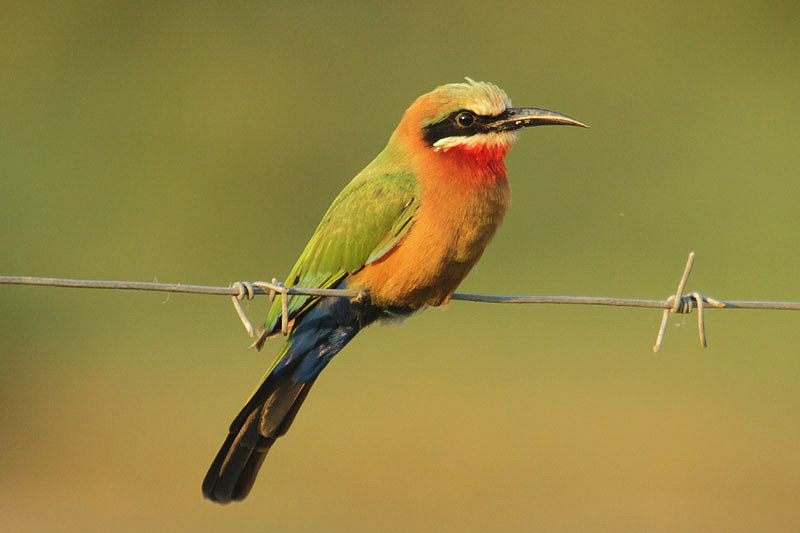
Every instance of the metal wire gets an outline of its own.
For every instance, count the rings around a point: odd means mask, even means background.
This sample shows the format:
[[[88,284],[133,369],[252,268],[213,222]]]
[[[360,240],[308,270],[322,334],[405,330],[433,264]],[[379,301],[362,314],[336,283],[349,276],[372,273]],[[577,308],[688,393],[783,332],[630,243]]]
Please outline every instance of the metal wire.
[[[507,296],[482,294],[454,293],[450,300],[507,304],[545,304],[590,305],[664,309],[654,349],[656,353],[662,346],[670,315],[690,313],[696,308],[698,312],[698,326],[700,342],[703,347],[707,346],[704,321],[706,308],[729,309],[751,309],[800,310],[800,302],[729,300],[720,300],[707,297],[697,292],[683,295],[694,261],[695,253],[691,251],[675,293],[663,300],[583,296]],[[0,284],[78,288],[155,291],[175,293],[222,295],[231,296],[236,311],[251,338],[256,333],[240,304],[241,300],[252,299],[257,295],[269,295],[271,300],[279,293],[282,303],[281,331],[285,336],[289,331],[288,295],[352,298],[367,302],[368,293],[364,291],[297,287],[288,287],[273,278],[272,282],[236,282],[228,287],[123,281],[87,280],[22,276],[0,276]]]

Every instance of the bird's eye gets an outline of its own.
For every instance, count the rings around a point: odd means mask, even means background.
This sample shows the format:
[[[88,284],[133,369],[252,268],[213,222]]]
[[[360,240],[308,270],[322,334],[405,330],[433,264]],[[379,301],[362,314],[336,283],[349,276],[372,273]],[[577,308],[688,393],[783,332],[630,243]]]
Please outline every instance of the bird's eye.
[[[459,113],[456,117],[456,122],[460,128],[467,128],[473,125],[475,120],[475,116],[472,113],[464,111]]]

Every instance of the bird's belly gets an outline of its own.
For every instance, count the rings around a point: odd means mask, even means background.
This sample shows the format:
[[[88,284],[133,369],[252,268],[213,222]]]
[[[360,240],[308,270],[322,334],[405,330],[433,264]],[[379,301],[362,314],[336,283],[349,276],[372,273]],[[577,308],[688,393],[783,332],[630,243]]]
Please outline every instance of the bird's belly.
[[[509,192],[507,187],[476,198],[473,202],[459,202],[450,209],[440,202],[432,209],[426,210],[424,204],[420,207],[419,218],[395,247],[378,260],[365,266],[362,270],[353,275],[347,285],[369,290],[372,302],[377,305],[410,307],[415,309],[427,305],[439,305],[446,302],[479,259],[501,223],[508,204]]]

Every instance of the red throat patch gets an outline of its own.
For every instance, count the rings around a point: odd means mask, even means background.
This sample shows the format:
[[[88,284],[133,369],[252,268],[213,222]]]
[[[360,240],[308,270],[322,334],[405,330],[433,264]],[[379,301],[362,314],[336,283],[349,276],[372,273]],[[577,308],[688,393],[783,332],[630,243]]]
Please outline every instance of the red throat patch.
[[[457,160],[462,164],[473,167],[479,174],[483,174],[490,179],[507,178],[507,171],[504,161],[505,156],[511,146],[505,145],[494,145],[488,146],[482,144],[470,147],[462,145],[455,146],[447,150],[446,154],[451,157]]]

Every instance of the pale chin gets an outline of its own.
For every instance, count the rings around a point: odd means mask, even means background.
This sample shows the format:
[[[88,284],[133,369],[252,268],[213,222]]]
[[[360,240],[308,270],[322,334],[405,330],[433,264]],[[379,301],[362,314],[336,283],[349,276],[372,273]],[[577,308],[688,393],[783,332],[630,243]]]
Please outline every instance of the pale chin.
[[[515,131],[505,131],[501,132],[495,132],[476,134],[469,136],[453,136],[440,139],[433,144],[434,151],[448,151],[449,149],[458,147],[472,149],[482,146],[489,148],[497,148],[499,147],[508,148],[517,140],[517,135]]]

